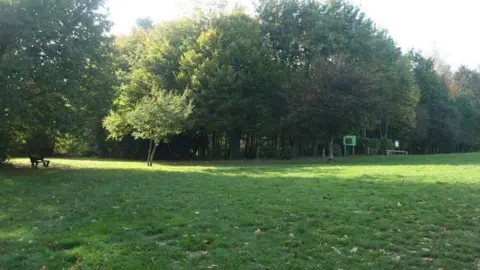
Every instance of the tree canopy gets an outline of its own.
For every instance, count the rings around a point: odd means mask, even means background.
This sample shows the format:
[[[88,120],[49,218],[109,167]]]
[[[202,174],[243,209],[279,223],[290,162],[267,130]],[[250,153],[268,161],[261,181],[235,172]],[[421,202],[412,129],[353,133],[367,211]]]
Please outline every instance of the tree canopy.
[[[32,138],[47,138],[52,143],[48,148],[53,151],[56,135],[66,133],[79,134],[95,118],[101,119],[108,111],[112,98],[115,79],[112,58],[112,40],[107,34],[111,24],[99,10],[104,5],[102,0],[64,0],[60,1],[46,0],[42,1],[30,0],[20,1],[0,1],[0,111],[0,148],[10,148]],[[45,144],[44,140],[34,145]]]
[[[81,145],[89,153],[103,156],[141,158],[148,156],[149,165],[155,154],[157,158],[289,158],[297,156],[317,156],[323,148],[332,156],[338,153],[343,135],[356,135],[363,140],[360,146],[364,153],[378,153],[389,148],[392,140],[401,140],[401,148],[417,153],[440,153],[477,150],[480,145],[480,106],[477,93],[480,88],[480,72],[464,67],[454,71],[439,59],[428,58],[415,51],[403,53],[387,31],[380,29],[357,7],[345,1],[283,0],[258,0],[255,14],[248,14],[239,7],[229,11],[224,3],[218,3],[176,20],[155,24],[150,18],[140,18],[130,34],[113,38],[107,34],[111,24],[102,12],[103,0],[26,1],[0,1],[0,148],[19,153],[40,144],[51,153],[60,145]]]

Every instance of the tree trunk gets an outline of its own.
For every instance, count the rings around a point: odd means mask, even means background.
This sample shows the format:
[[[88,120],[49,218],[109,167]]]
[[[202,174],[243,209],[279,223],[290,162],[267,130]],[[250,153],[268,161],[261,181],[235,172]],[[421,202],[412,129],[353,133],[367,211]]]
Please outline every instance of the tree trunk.
[[[301,157],[305,156],[304,149],[304,140],[303,136],[299,136],[298,143],[298,152],[296,151],[294,152],[299,154],[300,158]]]
[[[278,159],[280,159],[281,143],[281,134],[280,129],[277,134],[276,141],[276,152],[275,152],[277,160]]]
[[[153,140],[150,140],[148,151],[147,160],[147,166],[150,166],[150,162],[152,149]]]
[[[259,143],[259,137],[254,133],[256,132],[252,132],[251,136],[251,141],[249,149],[249,153],[252,158],[255,157],[256,149],[258,147]]]
[[[57,132],[55,127],[52,131],[52,138],[51,153],[49,153],[53,155],[55,152],[56,143],[57,139]]]
[[[229,137],[230,151],[230,159],[239,159],[241,156],[241,142],[241,134],[240,130],[236,129],[231,133]]]
[[[258,161],[260,152],[261,147],[262,143],[261,145],[261,141],[262,140],[258,139],[256,145],[256,158]]]
[[[213,148],[215,147],[215,133],[212,133],[211,138],[211,140],[209,140],[209,143],[207,151],[207,155],[209,158],[213,158],[212,157]]]
[[[152,151],[150,161],[149,166],[153,166],[153,161],[155,154],[158,144],[156,142],[155,145]]]
[[[388,118],[385,122],[385,135],[384,133],[386,139],[387,137],[388,139],[388,127],[389,123],[388,122]]]
[[[245,142],[243,154],[244,157],[247,157],[249,153],[248,152],[249,147],[252,142],[253,138],[247,133],[245,136]]]
[[[314,142],[313,149],[314,147],[313,152],[313,156],[316,157],[318,156],[318,149],[319,143],[317,138],[316,137]]]
[[[230,160],[231,156],[230,154],[231,152],[231,148],[228,142],[227,141],[227,136],[223,136],[225,137],[222,137],[222,141],[224,148],[224,152],[221,154],[223,154],[225,158],[229,158]]]
[[[334,154],[333,149],[334,138],[331,138],[329,142],[329,159],[333,159],[334,158]]]

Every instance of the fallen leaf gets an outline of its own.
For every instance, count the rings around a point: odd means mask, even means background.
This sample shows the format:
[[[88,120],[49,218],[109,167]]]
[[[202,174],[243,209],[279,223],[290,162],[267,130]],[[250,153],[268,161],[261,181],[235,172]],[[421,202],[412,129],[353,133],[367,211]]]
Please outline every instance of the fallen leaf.
[[[342,254],[340,250],[339,251],[336,247],[332,247],[332,248],[336,253],[341,254]]]
[[[215,244],[213,242],[209,240],[205,240],[204,242],[207,247],[211,247]]]
[[[264,232],[262,230],[258,229],[255,231],[256,236],[257,235],[262,235]]]

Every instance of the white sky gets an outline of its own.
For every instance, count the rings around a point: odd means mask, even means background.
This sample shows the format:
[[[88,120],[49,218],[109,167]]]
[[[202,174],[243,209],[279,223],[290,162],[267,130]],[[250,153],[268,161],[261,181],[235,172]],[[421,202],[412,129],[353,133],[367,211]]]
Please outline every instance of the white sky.
[[[480,64],[480,38],[477,28],[480,23],[480,0],[349,0],[355,4],[360,5],[361,9],[382,28],[386,28],[390,34],[405,51],[411,48],[420,49],[427,57],[436,53],[446,62],[456,68],[463,64],[476,69]],[[198,0],[107,0],[111,19],[114,23],[113,34],[124,34],[129,32],[135,24],[136,18],[150,17],[156,22],[177,18],[193,7]],[[236,0],[243,5],[251,7],[251,0]]]

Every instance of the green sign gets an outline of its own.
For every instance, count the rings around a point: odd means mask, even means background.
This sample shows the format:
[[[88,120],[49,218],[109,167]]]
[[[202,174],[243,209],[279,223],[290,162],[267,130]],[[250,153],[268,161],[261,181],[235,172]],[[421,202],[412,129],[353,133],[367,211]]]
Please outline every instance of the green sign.
[[[344,136],[343,141],[344,146],[356,146],[356,136],[350,135],[348,136]]]

